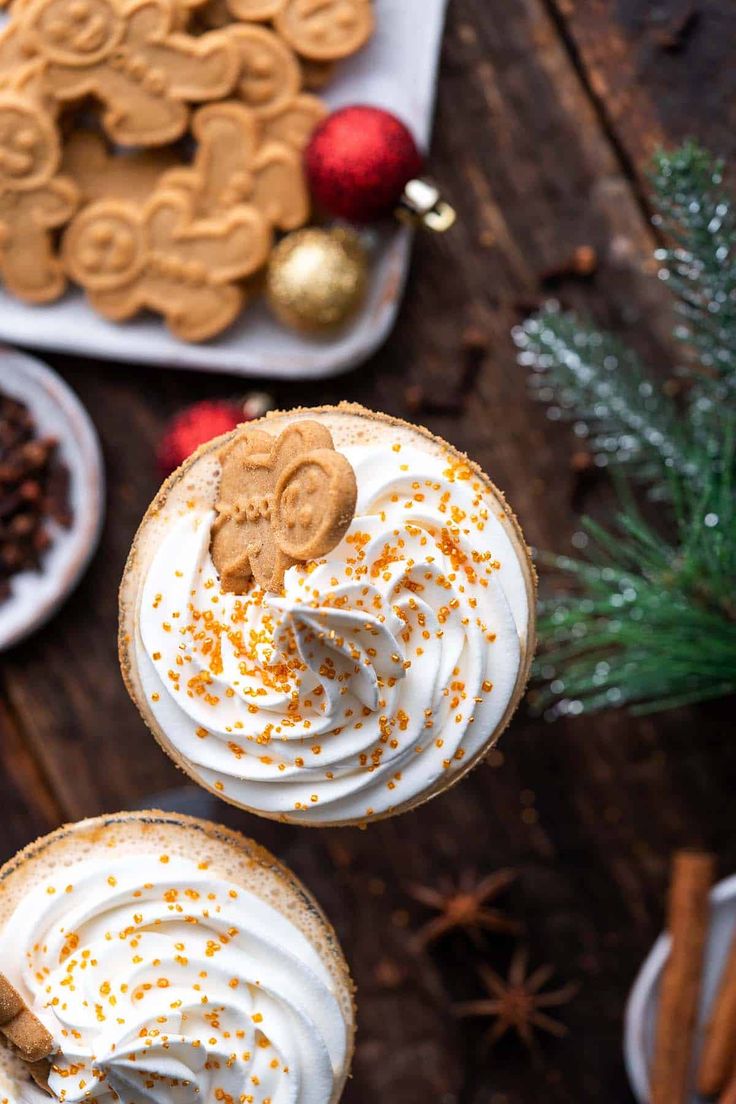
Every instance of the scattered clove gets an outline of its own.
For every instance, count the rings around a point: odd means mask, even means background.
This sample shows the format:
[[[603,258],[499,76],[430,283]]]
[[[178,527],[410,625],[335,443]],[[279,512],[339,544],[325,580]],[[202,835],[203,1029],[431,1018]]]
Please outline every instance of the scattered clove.
[[[23,571],[40,570],[43,553],[50,547],[53,539],[49,522],[68,529],[73,519],[69,501],[69,471],[58,458],[56,440],[51,437],[39,437],[31,414],[24,404],[0,392],[0,604],[11,596],[11,576]]]
[[[594,458],[590,452],[580,450],[574,453],[570,459],[570,468],[576,474],[581,475],[591,470],[595,464]]]
[[[576,247],[572,254],[560,264],[541,273],[540,282],[546,286],[554,285],[565,279],[571,278],[578,279],[588,279],[595,275],[599,266],[598,254],[595,248],[589,245],[581,245]]]

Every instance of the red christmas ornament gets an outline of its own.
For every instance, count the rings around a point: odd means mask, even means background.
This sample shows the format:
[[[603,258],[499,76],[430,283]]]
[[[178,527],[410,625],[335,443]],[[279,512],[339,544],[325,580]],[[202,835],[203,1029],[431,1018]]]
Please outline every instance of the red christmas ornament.
[[[250,420],[254,415],[248,415],[242,405],[230,401],[218,400],[199,402],[177,414],[168,425],[157,451],[157,462],[162,476],[167,476],[177,468],[201,445],[215,437],[232,430],[240,423]]]
[[[316,204],[332,216],[358,223],[367,223],[392,214],[398,207],[407,184],[422,172],[424,160],[410,131],[397,117],[381,109],[369,106],[356,105],[333,112],[315,131],[305,154],[307,175]]]

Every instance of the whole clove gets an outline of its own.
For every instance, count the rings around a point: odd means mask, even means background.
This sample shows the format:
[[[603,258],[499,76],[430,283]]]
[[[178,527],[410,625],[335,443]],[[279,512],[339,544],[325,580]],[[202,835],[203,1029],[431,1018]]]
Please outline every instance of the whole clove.
[[[69,498],[69,471],[58,456],[58,443],[55,438],[39,436],[31,411],[22,403],[0,391],[0,604],[12,594],[11,578],[21,572],[42,569],[42,557],[53,542],[53,524],[67,529],[73,521]]]

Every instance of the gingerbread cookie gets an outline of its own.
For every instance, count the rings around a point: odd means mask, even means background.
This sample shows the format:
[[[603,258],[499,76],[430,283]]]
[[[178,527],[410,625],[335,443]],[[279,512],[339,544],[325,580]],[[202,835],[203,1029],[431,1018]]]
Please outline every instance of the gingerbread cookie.
[[[17,15],[18,10],[28,6],[30,0],[15,0],[12,16],[8,23],[0,31],[0,90],[16,91],[38,102],[50,116],[58,116],[58,108],[55,101],[45,88],[43,77],[44,63],[33,51],[29,51],[24,44]]]
[[[60,147],[56,125],[36,103],[14,92],[0,92],[0,273],[7,289],[19,298],[36,303],[49,302],[61,296],[66,284],[63,268],[54,251],[51,231],[69,221],[78,203],[78,191],[71,180],[59,175]]]
[[[357,499],[357,486],[354,471],[345,457],[336,451],[329,429],[316,422],[303,421],[286,428],[277,439],[262,430],[245,428],[220,454],[222,469],[215,521],[212,527],[211,552],[224,592],[246,593],[251,579],[266,590],[279,591],[287,567],[323,557],[342,540],[353,518]]]
[[[23,1059],[30,1063],[42,1062],[53,1050],[53,1037],[27,1006],[22,998],[4,975],[0,973],[0,1031],[8,1042],[17,1049]]]
[[[309,214],[309,200],[300,157],[293,149],[281,143],[272,142],[259,146],[258,125],[254,114],[241,104],[228,101],[199,108],[193,117],[192,130],[199,144],[191,168],[177,168],[166,174],[162,182],[164,187],[185,193],[189,199],[194,218],[207,217],[231,210],[242,204],[254,204],[271,225],[289,231],[305,224]]]
[[[21,67],[28,64],[32,59],[32,55],[23,48],[18,21],[12,17],[0,31],[0,80],[4,89],[13,84]]]
[[[171,148],[120,151],[112,152],[103,136],[93,131],[85,130],[73,130],[66,140],[62,152],[61,168],[76,184],[83,203],[110,198],[119,198],[143,204],[156,189],[163,174],[180,164],[180,156]]]
[[[135,0],[126,4],[121,0],[33,0],[17,14],[22,49],[37,54],[44,64],[43,83],[49,95],[62,102],[93,96],[105,107],[103,123],[110,137],[124,145],[161,145],[179,138],[186,128],[189,115],[187,101],[211,100],[226,95],[234,84],[238,70],[238,56],[227,38],[216,32],[196,38],[173,30],[174,8],[163,0]]]
[[[173,334],[185,341],[202,341],[214,336],[233,322],[244,305],[245,292],[236,282],[254,273],[266,260],[272,239],[265,218],[253,207],[240,207],[227,216],[192,222],[189,202],[184,195],[159,189],[144,206],[114,199],[90,204],[72,223],[64,236],[62,254],[69,273],[86,289],[90,304],[106,318],[116,321],[127,320],[146,307],[162,314]]]
[[[226,34],[237,50],[241,65],[239,74],[233,93],[258,114],[266,117],[276,114],[287,106],[300,89],[301,75],[299,64],[293,51],[272,31],[257,25],[235,25],[228,28]]]
[[[284,143],[301,153],[306,147],[316,127],[329,114],[326,104],[314,96],[307,94],[297,95],[279,112],[260,119],[261,134],[264,141],[272,140]]]
[[[260,22],[272,20],[283,7],[284,0],[226,0],[230,12],[234,18],[245,22],[252,21]]]
[[[320,61],[330,61],[346,57],[358,51],[367,42],[374,30],[374,16],[371,0],[285,0],[274,19],[274,24],[277,31],[296,52],[311,60]]]

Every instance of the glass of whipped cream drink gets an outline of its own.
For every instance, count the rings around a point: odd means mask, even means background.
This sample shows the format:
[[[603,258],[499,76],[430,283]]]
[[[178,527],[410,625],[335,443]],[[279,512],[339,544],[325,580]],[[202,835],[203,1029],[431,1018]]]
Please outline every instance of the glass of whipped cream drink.
[[[66,826],[28,846],[0,870],[0,969],[54,1039],[47,1074],[52,1098],[66,1103],[173,1104],[335,1104],[342,1094],[351,1061],[354,1031],[353,987],[335,934],[314,900],[289,870],[258,845],[225,828],[190,818],[152,811],[104,816]],[[41,1104],[49,1098],[30,1080],[23,1063],[0,1048],[0,1098],[8,1104]]]
[[[465,456],[428,431],[351,404],[273,414],[203,446],[166,482],[147,513],[135,539],[121,586],[120,647],[122,670],[129,692],[161,746],[194,781],[241,809],[286,822],[313,826],[360,825],[414,808],[456,782],[496,743],[524,693],[534,647],[535,574],[530,555],[515,517],[488,477]],[[253,428],[277,438],[288,427],[307,421],[325,426],[355,475],[356,499],[352,521],[337,545],[317,559],[288,567],[275,593],[251,580],[240,594],[225,592],[210,552],[223,448]]]

